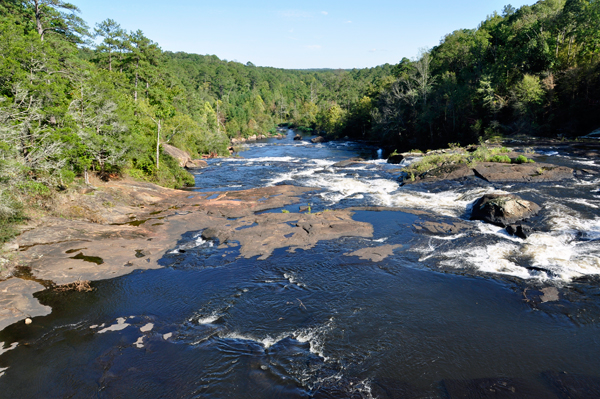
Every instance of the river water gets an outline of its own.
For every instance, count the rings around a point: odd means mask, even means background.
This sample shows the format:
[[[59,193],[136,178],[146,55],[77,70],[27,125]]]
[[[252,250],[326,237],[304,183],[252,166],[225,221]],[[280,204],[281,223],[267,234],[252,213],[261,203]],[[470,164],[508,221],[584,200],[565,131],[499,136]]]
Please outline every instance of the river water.
[[[137,271],[117,279],[94,282],[95,292],[59,294],[45,291],[35,296],[54,309],[51,315],[36,318],[30,327],[20,322],[0,332],[0,398],[124,397],[129,398],[311,398],[600,397],[600,191],[600,180],[593,175],[559,183],[492,185],[477,179],[401,187],[397,181],[398,167],[377,159],[377,149],[350,142],[315,143],[292,141],[292,130],[287,137],[249,144],[239,159],[216,159],[196,174],[196,191],[227,191],[281,184],[291,184],[319,189],[304,195],[301,203],[285,207],[290,213],[309,205],[312,212],[353,207],[399,207],[407,211],[356,211],[353,219],[374,224],[373,239],[351,238],[320,242],[314,249],[292,253],[279,249],[265,261],[238,258],[235,250],[222,250],[198,238],[200,232],[188,232],[177,246],[189,248],[184,252],[173,248],[165,253],[163,270]],[[508,236],[503,229],[468,220],[469,207],[481,194],[508,191],[540,204],[544,209],[534,222],[538,231],[526,240]],[[380,263],[342,255],[359,249],[387,244],[402,246]],[[599,165],[545,148],[549,161],[598,172]],[[454,233],[430,233],[416,227],[427,221],[468,224],[468,228]],[[335,162],[357,156],[370,161],[342,169],[331,167]]]

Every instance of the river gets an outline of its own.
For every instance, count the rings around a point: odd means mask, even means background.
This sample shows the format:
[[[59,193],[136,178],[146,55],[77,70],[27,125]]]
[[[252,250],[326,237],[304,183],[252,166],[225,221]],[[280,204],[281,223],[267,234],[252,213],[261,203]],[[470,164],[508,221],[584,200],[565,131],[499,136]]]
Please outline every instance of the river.
[[[299,207],[309,207],[311,212],[357,207],[353,219],[374,225],[374,238],[346,238],[321,242],[313,249],[292,253],[280,248],[265,260],[239,258],[236,249],[219,249],[214,242],[201,240],[198,231],[188,233],[163,258],[164,269],[134,272],[121,278],[93,282],[94,291],[87,293],[45,291],[36,295],[42,303],[53,307],[50,315],[36,318],[30,327],[20,322],[0,332],[0,398],[128,397],[135,398],[313,398],[598,397],[600,393],[600,216],[600,180],[594,174],[568,182],[527,184],[490,184],[478,179],[400,187],[397,167],[377,158],[377,149],[351,142],[313,143],[293,140],[294,132],[290,130],[285,139],[269,139],[247,145],[240,158],[209,160],[209,167],[196,173],[196,191],[213,192],[285,184],[316,188],[302,197],[302,202],[266,212],[299,212]],[[469,206],[484,193],[510,192],[542,205],[543,211],[536,221],[538,231],[525,240],[509,236],[502,228],[468,220]],[[548,161],[598,172],[600,165],[543,147]],[[395,245],[393,254],[378,262],[346,255],[362,248]],[[418,227],[425,221],[466,224],[467,228],[451,233],[431,233]],[[369,161],[344,168],[334,168],[333,163],[357,156]],[[581,396],[563,396],[576,391]]]

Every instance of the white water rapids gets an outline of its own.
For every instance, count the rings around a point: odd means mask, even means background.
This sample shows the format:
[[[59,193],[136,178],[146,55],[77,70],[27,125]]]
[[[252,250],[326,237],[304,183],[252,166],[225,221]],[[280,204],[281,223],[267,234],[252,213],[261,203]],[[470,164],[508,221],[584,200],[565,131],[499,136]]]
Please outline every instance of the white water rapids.
[[[322,200],[326,207],[343,207],[344,201],[351,200],[365,206],[376,206],[420,210],[470,223],[477,227],[469,234],[477,236],[487,236],[488,240],[474,239],[465,241],[464,235],[433,237],[424,244],[414,246],[411,250],[421,254],[420,261],[435,260],[439,266],[459,269],[470,268],[480,272],[513,276],[525,279],[565,283],[582,276],[600,274],[600,217],[594,215],[600,207],[600,198],[597,194],[600,186],[600,179],[553,183],[554,188],[569,191],[574,185],[593,195],[586,198],[564,196],[560,198],[544,195],[545,201],[539,204],[544,208],[546,229],[535,233],[526,239],[509,236],[504,229],[480,222],[468,221],[470,204],[485,194],[494,193],[513,193],[518,195],[545,189],[542,187],[531,188],[512,185],[468,185],[431,192],[415,186],[403,186],[386,172],[403,167],[413,160],[404,161],[402,165],[390,165],[380,159],[353,164],[342,168],[333,167],[335,160],[325,159],[310,159],[290,155],[240,159],[232,159],[225,161],[246,167],[271,166],[275,171],[262,179],[264,185],[270,186],[292,182],[297,185],[322,189],[315,195]],[[464,238],[452,248],[447,245],[437,245],[442,241],[453,241]],[[293,147],[306,147],[306,144],[293,143]]]

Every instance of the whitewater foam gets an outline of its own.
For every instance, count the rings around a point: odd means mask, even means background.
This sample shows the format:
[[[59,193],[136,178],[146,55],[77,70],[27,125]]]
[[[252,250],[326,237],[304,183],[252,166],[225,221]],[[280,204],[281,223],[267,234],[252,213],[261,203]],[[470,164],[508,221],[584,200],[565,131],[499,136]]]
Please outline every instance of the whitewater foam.
[[[302,329],[295,331],[278,334],[274,336],[268,335],[264,337],[260,338],[252,335],[244,334],[237,332],[222,332],[217,334],[218,337],[222,339],[233,339],[251,341],[258,343],[263,346],[265,350],[282,340],[290,337],[302,343],[308,343],[310,352],[320,357],[325,361],[329,361],[329,357],[325,356],[324,351],[325,339],[325,335],[333,329],[333,317],[327,323],[322,326],[311,328]]]
[[[220,319],[223,315],[217,312],[213,312],[213,313],[207,316],[198,318],[197,320],[197,324],[202,325],[212,324],[213,323]]]
[[[447,251],[441,249],[441,245],[435,246],[430,242],[413,250],[422,254],[421,262],[434,258],[439,260],[439,265],[457,268],[473,268],[481,272],[514,276],[524,279],[533,279],[541,281],[570,282],[575,278],[590,275],[600,275],[600,243],[596,240],[600,239],[600,218],[586,219],[575,211],[562,204],[548,203],[549,214],[547,222],[550,228],[550,232],[535,232],[525,239],[510,236],[503,228],[481,222],[477,224],[479,233],[493,237],[494,242],[483,246],[468,246]]]

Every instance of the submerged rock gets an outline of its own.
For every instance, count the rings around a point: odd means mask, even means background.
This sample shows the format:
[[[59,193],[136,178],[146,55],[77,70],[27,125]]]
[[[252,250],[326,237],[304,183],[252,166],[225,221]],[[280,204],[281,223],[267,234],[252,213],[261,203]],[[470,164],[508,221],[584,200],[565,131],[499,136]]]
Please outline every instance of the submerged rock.
[[[354,157],[356,158],[350,158],[346,160],[338,162],[332,165],[332,167],[338,168],[342,168],[350,166],[359,163],[364,162],[363,158]]]
[[[541,210],[540,206],[530,201],[524,200],[517,196],[510,194],[486,194],[475,202],[472,209],[471,220],[481,220],[485,222],[504,227],[511,225],[535,215]]]

